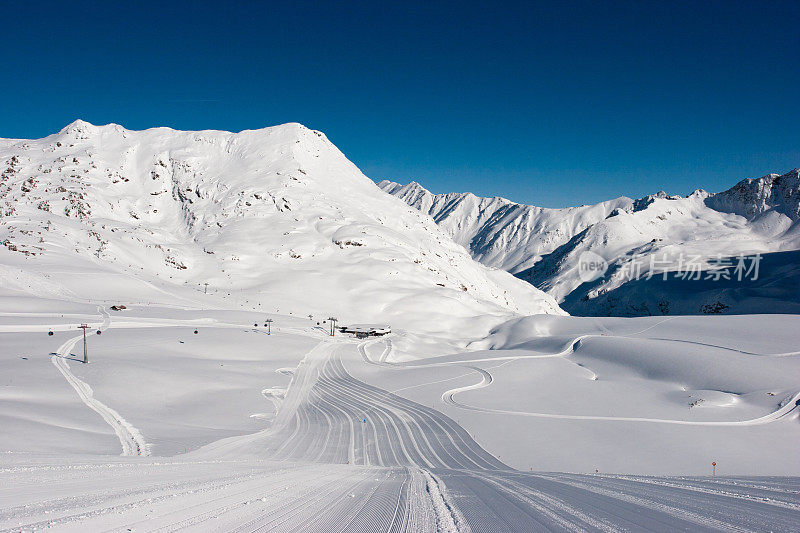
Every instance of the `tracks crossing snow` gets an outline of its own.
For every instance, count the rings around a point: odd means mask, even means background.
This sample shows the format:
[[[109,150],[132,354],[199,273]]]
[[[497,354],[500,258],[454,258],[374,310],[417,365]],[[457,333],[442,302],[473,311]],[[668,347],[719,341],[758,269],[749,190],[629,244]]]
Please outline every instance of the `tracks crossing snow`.
[[[30,526],[66,529],[108,529],[108,524],[150,531],[215,529],[231,531],[518,531],[557,530],[565,531],[672,530],[723,531],[794,530],[800,508],[800,486],[792,479],[662,478],[568,474],[542,474],[513,471],[479,446],[459,425],[442,413],[356,379],[347,370],[345,357],[355,345],[325,341],[314,347],[292,373],[293,378],[271,430],[238,439],[260,451],[257,462],[216,460],[162,464],[101,465],[88,468],[108,468],[118,486],[99,493],[84,474],[63,497],[32,503],[24,497],[15,505],[0,510],[0,530],[15,530]],[[113,426],[128,454],[147,446],[116,412],[97,402],[70,372],[65,377],[87,403]],[[0,476],[62,478],[61,466],[51,470],[25,466],[0,470]],[[66,341],[52,361],[58,368],[79,339]],[[389,347],[373,362],[386,365]],[[491,372],[483,369],[483,384],[491,383]],[[138,483],[125,478],[143,476]]]
[[[82,402],[88,407],[99,414],[108,425],[113,429],[121,444],[123,456],[146,456],[150,454],[150,448],[139,430],[122,417],[118,412],[98,400],[94,396],[92,388],[73,374],[67,361],[71,352],[77,343],[83,338],[83,333],[66,341],[58,349],[55,354],[51,356],[51,361],[75,391]],[[99,312],[103,315],[103,321],[100,330],[106,329],[110,323],[110,317],[103,307],[98,307]]]

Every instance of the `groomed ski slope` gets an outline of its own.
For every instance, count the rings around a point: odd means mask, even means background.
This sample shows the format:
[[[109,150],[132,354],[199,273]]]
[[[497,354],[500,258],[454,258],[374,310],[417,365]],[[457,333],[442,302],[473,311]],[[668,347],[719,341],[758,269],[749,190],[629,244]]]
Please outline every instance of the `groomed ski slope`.
[[[393,382],[381,374],[427,376],[420,388],[453,389],[437,375],[442,364],[393,365],[392,336],[377,342],[328,337],[310,322],[286,318],[286,331],[278,327],[269,339],[238,316],[180,319],[172,317],[137,316],[135,311],[118,319],[101,312],[92,323],[106,327],[101,338],[93,339],[96,366],[72,363],[70,376],[82,383],[87,371],[104,372],[104,364],[124,373],[126,344],[132,342],[138,358],[146,358],[150,349],[172,358],[165,337],[173,334],[177,345],[210,357],[227,338],[255,339],[275,380],[290,378],[272,423],[262,430],[215,439],[212,434],[195,441],[208,443],[187,453],[159,457],[8,453],[0,455],[0,531],[29,531],[49,528],[56,531],[661,531],[794,531],[800,517],[800,479],[791,477],[692,477],[550,473],[515,470],[480,445],[467,429],[441,411],[447,407],[439,402],[429,406],[365,381],[355,375],[375,377],[375,384]],[[96,408],[86,409],[119,436],[123,454],[131,453],[116,424],[150,443],[152,434],[154,456],[169,448],[148,416],[141,395],[103,389]],[[46,331],[52,323],[33,327],[43,316],[18,319],[21,329]],[[52,360],[70,358],[70,346],[63,344]],[[251,399],[262,402],[260,409],[270,402],[254,389]],[[175,438],[187,430],[177,422],[170,430]],[[287,353],[271,355],[274,350],[294,353],[295,363],[287,366]],[[219,356],[214,365],[224,369],[233,362]],[[475,380],[456,366],[455,379]],[[243,342],[238,357],[245,357],[249,346]],[[177,388],[187,386],[175,376],[171,383]],[[71,392],[85,403],[79,387]],[[118,354],[103,348],[118,344]],[[795,408],[782,418],[796,418]],[[213,346],[213,352],[201,351],[204,345]]]

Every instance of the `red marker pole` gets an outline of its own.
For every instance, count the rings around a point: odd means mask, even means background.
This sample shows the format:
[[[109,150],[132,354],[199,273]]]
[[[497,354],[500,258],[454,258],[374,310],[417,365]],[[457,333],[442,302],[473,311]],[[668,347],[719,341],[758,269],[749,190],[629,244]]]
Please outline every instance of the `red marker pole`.
[[[715,476],[716,464],[716,462],[712,462],[712,468],[713,468],[712,472],[712,476],[716,477]]]

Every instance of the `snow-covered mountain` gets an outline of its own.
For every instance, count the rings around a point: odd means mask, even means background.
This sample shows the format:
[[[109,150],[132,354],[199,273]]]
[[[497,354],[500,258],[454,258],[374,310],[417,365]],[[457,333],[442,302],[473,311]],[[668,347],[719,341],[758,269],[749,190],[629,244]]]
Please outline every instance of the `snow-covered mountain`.
[[[469,250],[474,258],[485,264],[515,273],[524,270],[584,229],[604,219],[613,211],[631,208],[633,200],[623,197],[593,205],[559,209],[552,209],[514,203],[501,197],[482,198],[470,193],[433,194],[415,182],[404,185],[385,180],[378,183],[379,187],[432,217],[457,242]]]
[[[162,128],[134,132],[117,125],[95,126],[79,120],[55,134],[39,140],[0,140],[0,284],[6,288],[46,297],[111,298],[140,294],[142,299],[169,300],[169,295],[211,293],[233,298],[247,291],[250,307],[306,314],[338,313],[342,320],[394,320],[403,325],[446,329],[446,319],[561,311],[551,298],[502,271],[487,268],[476,262],[426,216],[382,192],[322,134],[295,123],[239,133],[216,131],[185,132]]]
[[[636,200],[623,198],[590,206],[549,210],[516,204],[503,199],[481,199],[469,194],[432,195],[416,184],[403,186],[381,181],[381,188],[429,214],[470,251],[476,259],[493,265],[497,261],[505,268],[552,295],[569,311],[584,314],[640,315],[680,308],[682,313],[700,313],[712,309],[735,309],[739,300],[733,301],[732,291],[707,287],[693,298],[684,294],[678,306],[662,288],[657,291],[643,289],[655,274],[678,271],[689,261],[699,265],[703,278],[717,264],[745,254],[766,254],[800,249],[800,171],[796,169],[782,175],[772,174],[756,179],[746,179],[724,192],[711,194],[699,189],[686,197],[672,196],[662,192]],[[581,256],[586,252],[594,252],[607,262],[608,269],[603,277],[586,282],[581,276]],[[754,296],[781,304],[772,307],[772,311],[786,311],[800,300],[795,292],[773,292]],[[623,297],[603,296],[638,278],[635,292],[628,286]],[[762,288],[772,274],[784,279],[787,270],[781,268],[774,272],[761,270]],[[787,256],[779,256],[764,264],[783,265]],[[512,217],[503,216],[504,211],[518,214]]]
[[[767,216],[780,219],[781,214],[793,222],[797,222],[800,218],[800,169],[795,169],[782,175],[776,174],[770,174],[757,179],[744,179],[728,190],[718,194],[709,196],[706,202],[708,206],[719,211],[738,214],[752,220]],[[780,223],[786,224],[786,220]]]

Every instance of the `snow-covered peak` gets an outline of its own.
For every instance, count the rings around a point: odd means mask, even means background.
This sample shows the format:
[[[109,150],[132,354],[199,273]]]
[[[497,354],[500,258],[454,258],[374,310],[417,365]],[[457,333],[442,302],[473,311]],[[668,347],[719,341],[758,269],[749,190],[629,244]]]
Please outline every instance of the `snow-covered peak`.
[[[383,180],[377,184],[380,188],[392,195],[398,197],[409,205],[423,212],[429,212],[435,200],[435,195],[426,189],[415,180],[405,185],[387,180]]]
[[[796,168],[782,175],[772,173],[760,178],[749,178],[741,181],[726,191],[711,196],[705,201],[709,206],[719,211],[734,213],[752,219],[772,210],[787,216],[794,221],[800,220],[800,169]]]
[[[693,191],[688,197],[702,198],[703,199],[708,197],[712,194],[705,190],[701,188]]]
[[[77,119],[61,129],[59,133],[64,134],[80,129],[92,128],[96,127],[88,122],[81,119]]]
[[[652,204],[657,200],[678,200],[682,198],[682,197],[674,195],[669,195],[663,190],[654,194],[648,195],[642,198],[635,200],[632,208],[634,212],[641,211],[645,209]]]
[[[81,119],[77,119],[61,129],[54,137],[62,140],[66,139],[85,140],[93,136],[98,136],[110,132],[125,132],[125,128],[118,124],[111,123],[103,125],[94,125],[87,121]]]

